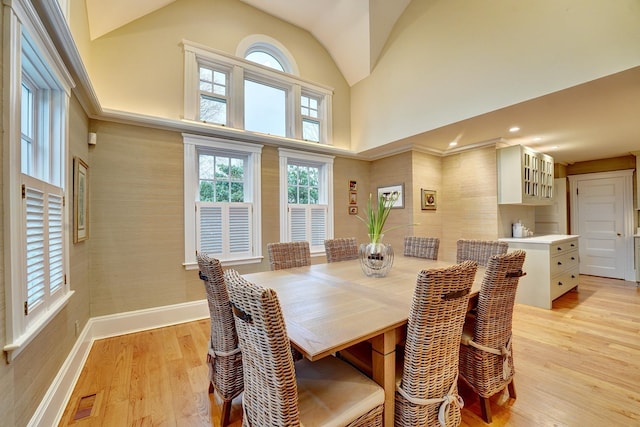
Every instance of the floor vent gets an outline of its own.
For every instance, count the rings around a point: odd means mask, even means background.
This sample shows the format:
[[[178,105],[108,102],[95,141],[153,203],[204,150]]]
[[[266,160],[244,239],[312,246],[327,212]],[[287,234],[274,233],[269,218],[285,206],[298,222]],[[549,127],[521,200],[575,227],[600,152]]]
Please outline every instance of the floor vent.
[[[80,398],[76,412],[73,418],[75,422],[75,420],[79,420],[91,416],[96,400],[96,394],[92,394]]]

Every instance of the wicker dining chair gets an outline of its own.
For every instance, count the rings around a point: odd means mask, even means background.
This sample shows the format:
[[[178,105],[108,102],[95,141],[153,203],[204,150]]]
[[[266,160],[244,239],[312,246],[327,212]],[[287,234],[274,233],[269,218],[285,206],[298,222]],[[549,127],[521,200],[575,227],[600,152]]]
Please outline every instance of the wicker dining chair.
[[[300,241],[296,242],[288,242],[268,243],[267,246],[271,270],[278,270],[311,265],[310,250],[309,242],[305,241]]]
[[[210,314],[210,336],[207,360],[210,381],[209,388],[210,394],[215,390],[223,401],[220,426],[225,427],[229,424],[230,413],[233,399],[241,394],[243,390],[243,371],[242,356],[238,344],[238,339],[233,316],[230,306],[223,271],[219,260],[210,257],[206,254],[200,252],[197,256],[200,278],[204,281]]]
[[[508,243],[506,242],[487,240],[477,240],[461,239],[457,241],[457,262],[459,263],[466,260],[473,260],[482,266],[486,266],[490,256],[507,253],[508,248]]]
[[[467,316],[461,342],[460,355],[460,376],[480,398],[482,416],[486,423],[491,423],[492,419],[489,398],[507,387],[511,398],[516,398],[515,388],[513,380],[514,372],[512,342],[512,315],[519,278],[523,275],[522,268],[525,258],[525,251],[517,250],[507,254],[492,256],[489,260],[479,294],[477,307],[473,316]]]
[[[469,298],[469,293],[475,277],[477,266],[476,261],[466,261],[446,268],[423,270],[418,275],[414,296],[408,319],[406,343],[404,347],[404,364],[401,378],[396,384],[395,403],[395,426],[401,427],[420,426],[458,426],[461,421],[461,409],[463,402],[457,391],[459,343]]]
[[[409,256],[437,260],[439,248],[440,238],[428,237],[406,236],[404,239],[404,256]]]
[[[243,396],[243,426],[331,426],[370,426],[381,427],[384,398],[384,391],[380,386],[346,363],[330,355],[315,362],[304,359],[294,365],[284,319],[276,291],[248,282],[234,271],[229,271],[226,277],[244,360],[244,371],[245,390]]]
[[[358,245],[355,237],[349,238],[342,238],[328,239],[324,241],[327,262],[329,263],[350,260],[357,259],[359,255]]]

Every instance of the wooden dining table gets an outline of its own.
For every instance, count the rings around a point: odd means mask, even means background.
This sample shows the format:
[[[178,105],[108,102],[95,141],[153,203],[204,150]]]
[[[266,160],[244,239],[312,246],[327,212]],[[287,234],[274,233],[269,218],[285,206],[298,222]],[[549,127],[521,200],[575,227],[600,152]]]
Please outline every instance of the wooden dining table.
[[[281,270],[260,272],[242,275],[247,281],[276,290],[281,305],[289,338],[293,346],[312,362],[364,341],[372,342],[372,379],[383,387],[385,392],[384,426],[392,426],[394,419],[395,389],[396,345],[407,322],[418,274],[422,270],[448,267],[456,262],[438,261],[412,257],[396,256],[393,266],[386,277],[367,277],[362,271],[359,260],[342,261]],[[472,289],[471,298],[478,294],[485,268],[479,266]]]

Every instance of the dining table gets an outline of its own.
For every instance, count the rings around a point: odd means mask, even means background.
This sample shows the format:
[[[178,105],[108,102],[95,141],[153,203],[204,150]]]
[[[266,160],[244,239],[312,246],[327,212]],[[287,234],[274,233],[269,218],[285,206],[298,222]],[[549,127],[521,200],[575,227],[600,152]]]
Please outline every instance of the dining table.
[[[452,266],[456,262],[401,256],[396,256],[392,268],[385,277],[369,277],[362,272],[359,259],[271,271],[243,274],[244,278],[250,282],[275,290],[278,296],[291,345],[306,358],[312,361],[335,354],[354,345],[367,341],[371,342],[372,379],[382,386],[385,393],[384,416],[384,426],[392,426],[394,422],[396,363],[396,345],[400,340],[407,323],[419,271]],[[485,269],[479,265],[470,294],[470,302],[477,298]]]

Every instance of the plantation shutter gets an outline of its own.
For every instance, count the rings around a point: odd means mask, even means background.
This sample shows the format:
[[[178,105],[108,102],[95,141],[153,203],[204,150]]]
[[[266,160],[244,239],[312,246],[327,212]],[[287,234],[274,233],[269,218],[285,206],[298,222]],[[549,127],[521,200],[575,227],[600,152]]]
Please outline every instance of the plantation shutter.
[[[289,214],[290,236],[290,242],[303,241],[308,241],[307,232],[307,209],[305,205],[289,205]]]
[[[48,298],[63,288],[65,282],[64,259],[64,198],[62,189],[31,177],[23,176],[24,188],[23,208],[25,231],[25,314],[29,315],[46,307],[52,300],[45,304]]]
[[[219,257],[223,255],[223,241],[222,210],[221,206],[208,206],[204,203],[198,203],[197,215],[198,217],[196,221],[197,227],[196,231],[198,240],[198,251]]]
[[[290,204],[289,210],[290,241],[309,241],[311,251],[324,251],[324,240],[328,237],[326,236],[327,224],[327,214],[328,210],[326,205],[298,205]]]
[[[231,204],[229,207],[229,253],[234,255],[234,257],[241,255],[247,257],[251,255],[252,244],[251,239],[252,234],[251,225],[251,204]]]
[[[236,259],[250,256],[253,244],[252,239],[252,203],[230,203],[196,202],[196,219],[197,251],[207,253],[220,259]]]
[[[45,193],[37,188],[25,187],[25,194],[26,254],[26,310],[25,314],[32,312],[36,307],[44,301],[45,297],[46,272],[45,251],[45,230],[46,226],[45,221],[46,218],[45,213]]]
[[[50,294],[53,294],[64,286],[63,239],[63,196],[49,193],[48,200],[48,212],[49,218],[48,222],[49,240],[49,258]]]
[[[310,247],[317,247],[319,251],[324,249],[324,241],[326,238],[327,209],[326,206],[310,205],[311,216],[311,221],[310,228],[311,230]]]

